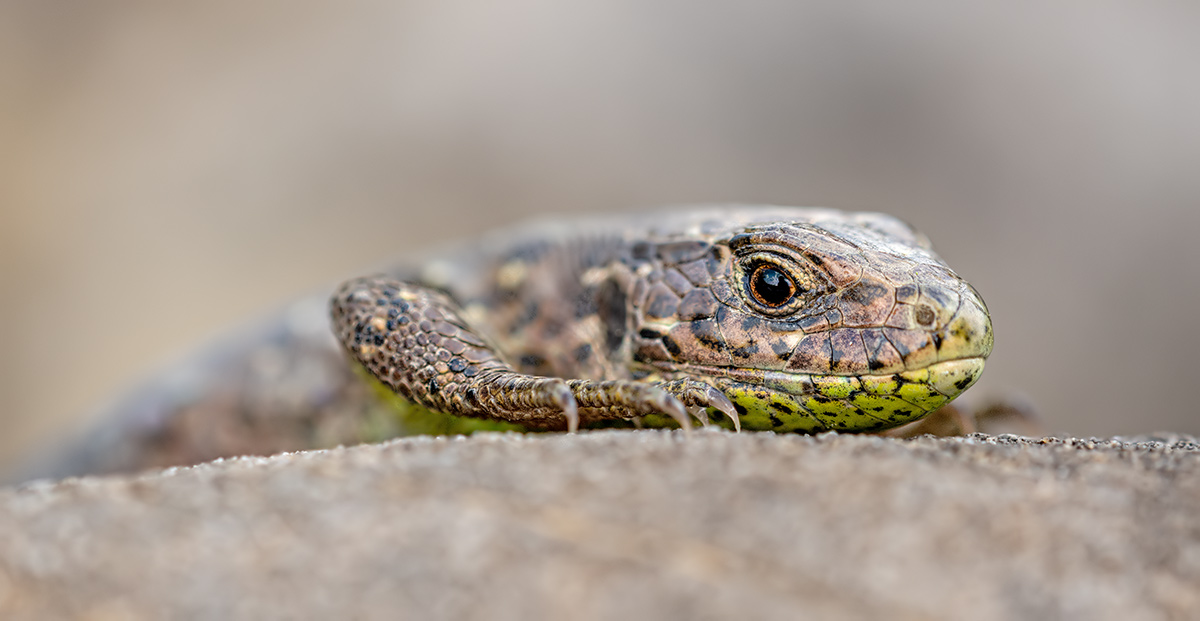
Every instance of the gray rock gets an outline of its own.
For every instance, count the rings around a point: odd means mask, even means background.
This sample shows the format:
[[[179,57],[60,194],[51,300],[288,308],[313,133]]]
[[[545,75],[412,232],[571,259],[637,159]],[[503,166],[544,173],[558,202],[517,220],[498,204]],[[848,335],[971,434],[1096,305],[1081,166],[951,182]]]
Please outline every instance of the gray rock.
[[[1180,619],[1200,615],[1200,445],[1193,438],[1166,436],[1144,441],[1029,439],[1006,436],[903,440],[861,436],[783,436],[700,431],[687,441],[679,432],[609,431],[565,436],[479,435],[468,438],[413,438],[351,448],[229,460],[132,476],[40,482],[0,492],[0,617],[7,619],[77,618],[100,619],[355,618],[790,619],[804,617],[862,619]]]

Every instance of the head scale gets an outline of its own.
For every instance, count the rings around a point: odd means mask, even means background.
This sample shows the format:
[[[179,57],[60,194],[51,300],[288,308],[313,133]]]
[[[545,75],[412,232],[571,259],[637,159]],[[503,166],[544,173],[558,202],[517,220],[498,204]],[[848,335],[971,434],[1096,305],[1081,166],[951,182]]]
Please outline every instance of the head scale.
[[[687,253],[657,251],[644,267],[632,291],[631,343],[635,360],[660,372],[698,377],[724,391],[742,412],[743,427],[807,432],[825,429],[879,430],[914,420],[944,404],[975,382],[992,347],[992,330],[986,307],[974,289],[950,270],[931,250],[926,239],[898,220],[881,214],[851,214],[829,211],[812,218],[745,225],[713,232],[699,248],[693,240]],[[673,242],[665,239],[659,248],[669,248]]]

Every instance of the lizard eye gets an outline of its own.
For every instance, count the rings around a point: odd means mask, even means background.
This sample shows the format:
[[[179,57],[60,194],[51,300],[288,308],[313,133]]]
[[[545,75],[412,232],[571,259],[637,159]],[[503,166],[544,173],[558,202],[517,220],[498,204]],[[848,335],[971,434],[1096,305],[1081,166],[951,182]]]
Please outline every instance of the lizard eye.
[[[780,317],[792,314],[804,305],[808,293],[814,289],[813,278],[800,268],[789,265],[786,260],[766,252],[760,252],[744,258],[740,263],[739,269],[741,273],[740,290],[749,307],[762,314],[774,317]]]
[[[767,263],[760,263],[753,271],[749,278],[749,290],[756,301],[765,306],[773,309],[781,307],[788,303],[796,294],[797,286],[789,276],[777,267]]]

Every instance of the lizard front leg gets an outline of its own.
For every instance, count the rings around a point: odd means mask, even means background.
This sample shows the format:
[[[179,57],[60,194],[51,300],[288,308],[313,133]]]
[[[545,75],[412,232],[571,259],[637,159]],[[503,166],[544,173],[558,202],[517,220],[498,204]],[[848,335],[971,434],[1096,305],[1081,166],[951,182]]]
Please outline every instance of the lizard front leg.
[[[533,376],[518,372],[462,318],[458,305],[443,292],[417,284],[377,276],[348,281],[332,297],[331,308],[334,329],[345,349],[375,377],[401,396],[431,410],[447,414],[493,419],[540,428],[559,426],[565,417],[569,432],[578,428],[581,409],[591,418],[626,418],[647,414],[667,413],[685,429],[690,429],[687,406],[709,405],[697,391],[687,391],[673,385],[658,386],[630,381],[596,381]]]

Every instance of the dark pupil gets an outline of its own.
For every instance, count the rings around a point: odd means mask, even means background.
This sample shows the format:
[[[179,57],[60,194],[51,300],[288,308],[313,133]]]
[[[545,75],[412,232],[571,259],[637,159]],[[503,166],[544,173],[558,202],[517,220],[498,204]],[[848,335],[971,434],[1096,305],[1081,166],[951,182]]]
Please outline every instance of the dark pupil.
[[[752,285],[755,296],[760,302],[769,306],[781,306],[790,300],[795,288],[790,278],[776,268],[764,266],[755,271]]]

